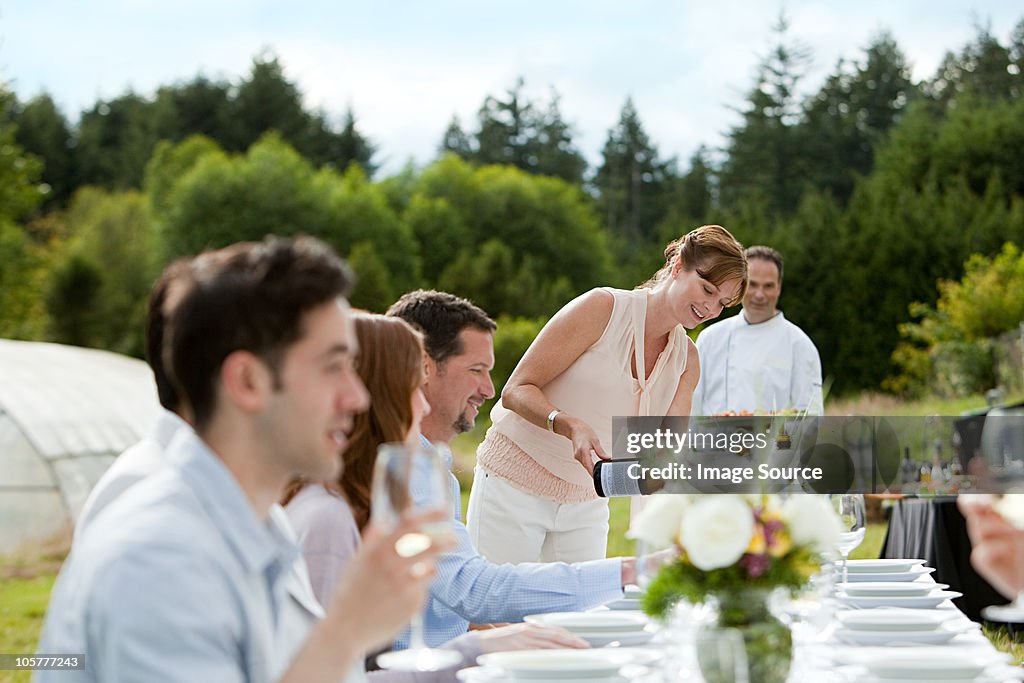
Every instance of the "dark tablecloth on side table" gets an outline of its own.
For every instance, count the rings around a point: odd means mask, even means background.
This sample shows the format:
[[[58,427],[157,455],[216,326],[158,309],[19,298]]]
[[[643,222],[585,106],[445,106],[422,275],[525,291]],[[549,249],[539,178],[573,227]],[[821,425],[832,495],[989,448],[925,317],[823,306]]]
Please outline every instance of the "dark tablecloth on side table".
[[[981,609],[990,605],[1007,604],[1007,600],[976,572],[970,564],[971,544],[967,534],[965,520],[957,507],[955,497],[924,498],[906,498],[896,501],[892,509],[889,527],[882,553],[882,558],[921,558],[937,570],[932,575],[937,582],[949,584],[950,588],[964,594],[953,603],[973,621],[981,621]]]

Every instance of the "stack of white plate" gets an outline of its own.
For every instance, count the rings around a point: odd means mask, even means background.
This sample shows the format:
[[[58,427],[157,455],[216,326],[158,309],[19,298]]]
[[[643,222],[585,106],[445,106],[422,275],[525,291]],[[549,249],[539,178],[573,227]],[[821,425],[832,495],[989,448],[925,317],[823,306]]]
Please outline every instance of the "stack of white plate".
[[[921,571],[920,567],[926,562],[921,559],[860,559],[856,560],[847,560],[846,569],[849,575],[873,575],[872,580],[912,580],[917,577],[912,573]],[[836,568],[842,569],[842,562],[836,562]],[[900,578],[892,578],[888,575],[900,575]],[[885,578],[881,578],[884,574]]]
[[[949,621],[951,614],[942,612],[892,608],[846,611],[836,614],[841,625],[834,634],[841,641],[857,645],[936,645],[946,643],[963,631]]]
[[[623,597],[610,602],[605,605],[608,609],[624,611],[642,611],[642,605],[643,591],[637,586],[630,585],[625,587]]]
[[[985,670],[995,663],[988,658],[966,655],[962,653],[945,653],[937,652],[929,655],[895,653],[870,659],[865,664],[872,677],[871,683],[899,683],[927,681],[933,683],[978,683],[996,680],[991,676],[986,675]]]
[[[538,614],[525,617],[526,622],[546,626],[556,626],[566,629],[583,638],[593,647],[603,647],[614,643],[618,646],[636,646],[645,644],[653,638],[654,633],[646,616],[631,612],[595,611],[593,612],[573,612]]]
[[[847,564],[847,582],[874,582],[878,581],[893,582],[915,581],[934,572],[935,568],[923,566],[923,560],[850,560]]]
[[[961,593],[943,589],[949,588],[947,584],[930,583],[916,582],[852,582],[839,584],[838,600],[842,603],[856,608],[897,607],[927,609],[938,607],[944,601],[960,597]]]
[[[622,668],[635,660],[630,653],[605,649],[600,650],[546,650],[503,652],[482,655],[477,659],[481,666],[459,672],[459,679],[471,683],[510,683],[516,681],[529,681],[533,683],[546,683],[554,681],[588,681],[594,683],[623,683],[629,679],[620,673]]]

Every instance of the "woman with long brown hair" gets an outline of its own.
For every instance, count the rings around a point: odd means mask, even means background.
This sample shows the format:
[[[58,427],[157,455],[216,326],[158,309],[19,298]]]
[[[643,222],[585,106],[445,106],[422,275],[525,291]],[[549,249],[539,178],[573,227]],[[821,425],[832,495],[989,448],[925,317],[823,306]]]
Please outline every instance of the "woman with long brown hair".
[[[343,458],[344,468],[337,480],[317,483],[297,481],[290,486],[283,500],[305,556],[314,592],[322,604],[328,601],[338,576],[358,548],[361,533],[371,517],[371,482],[378,448],[382,443],[399,442],[415,444],[419,438],[420,422],[430,409],[422,392],[425,358],[421,335],[400,318],[361,313],[353,316],[358,349],[356,369],[371,396],[369,411],[356,416]],[[444,644],[463,653],[464,666],[471,665],[478,654],[501,650],[571,647],[587,647],[585,642],[565,630],[521,624],[471,632]],[[396,672],[376,672],[370,676],[375,680],[406,680],[408,675]],[[432,680],[453,679],[450,671],[433,675]],[[418,679],[431,678],[432,674],[418,674]]]

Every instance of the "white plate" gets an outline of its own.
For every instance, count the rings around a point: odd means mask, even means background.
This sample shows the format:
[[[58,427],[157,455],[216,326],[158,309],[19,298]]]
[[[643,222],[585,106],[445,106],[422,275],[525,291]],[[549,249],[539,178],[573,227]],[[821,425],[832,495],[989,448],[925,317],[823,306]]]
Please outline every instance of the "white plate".
[[[947,643],[962,632],[946,627],[936,629],[913,631],[888,631],[880,632],[843,628],[835,630],[835,636],[841,641],[857,645],[881,645],[886,646],[902,644],[907,645],[935,645]]]
[[[922,679],[918,678],[882,678],[870,675],[856,679],[860,683],[921,683]],[[982,678],[977,677],[941,679],[943,683],[996,683],[996,679],[991,679],[986,676]],[[514,683],[513,679],[509,679],[509,683]]]
[[[482,655],[477,659],[480,664],[487,667],[498,667],[518,679],[582,679],[589,680],[616,676],[620,668],[630,662],[631,658],[628,653],[620,653],[613,649],[577,650],[573,649],[499,652]]]
[[[618,646],[627,647],[632,647],[644,645],[652,640],[655,634],[654,631],[639,630],[641,631],[631,631],[619,633],[577,633],[578,636],[586,640],[592,648],[601,648],[613,643],[618,643]]]
[[[890,607],[900,607],[920,609],[926,609],[935,608],[945,601],[961,597],[961,592],[941,590],[928,595],[904,597],[895,596],[891,597],[857,597],[840,595],[836,599],[844,604],[854,607],[861,608]]]
[[[515,677],[500,669],[476,666],[465,668],[456,672],[456,678],[463,683],[515,683],[520,682],[524,679]],[[617,675],[613,676],[593,679],[593,683],[627,683],[628,679],[622,676]],[[566,678],[530,678],[531,683],[563,683]]]
[[[858,583],[838,583],[838,588],[850,596],[863,597],[920,596],[926,595],[937,589],[947,589],[949,584],[908,582],[860,582]]]
[[[857,560],[848,560],[846,566],[848,573],[906,572],[911,570],[913,567],[924,564],[925,560],[921,559],[861,559]],[[842,568],[842,563],[837,561],[836,566]]]
[[[869,660],[864,664],[876,678],[930,681],[970,680],[979,676],[992,661],[987,660],[962,653],[946,653],[937,651],[933,655],[925,656],[916,654],[906,655],[895,653]]]
[[[650,621],[643,615],[623,612],[602,611],[600,612],[569,612],[538,614],[526,616],[523,621],[544,626],[557,626],[582,635],[586,634],[636,632],[643,631]]]
[[[952,616],[939,612],[931,612],[913,609],[885,608],[879,609],[840,611],[835,616],[846,629],[878,633],[882,632],[935,630]]]
[[[605,604],[610,610],[631,611],[642,611],[642,601],[638,599],[626,598],[620,598]]]
[[[904,572],[848,572],[847,579],[848,582],[873,582],[877,581],[892,582],[914,581],[919,578],[935,571],[935,568],[916,565],[911,570]]]

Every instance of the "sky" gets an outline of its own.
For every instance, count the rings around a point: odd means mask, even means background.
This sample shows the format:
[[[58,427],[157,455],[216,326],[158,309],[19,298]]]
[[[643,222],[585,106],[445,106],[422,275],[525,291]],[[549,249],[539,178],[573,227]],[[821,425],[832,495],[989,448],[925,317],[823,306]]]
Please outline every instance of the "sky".
[[[382,175],[397,171],[410,160],[420,165],[431,161],[453,114],[471,131],[486,95],[501,95],[522,76],[528,98],[547,103],[553,88],[560,95],[562,116],[575,127],[575,142],[591,164],[599,163],[600,151],[628,96],[633,98],[647,133],[663,158],[677,156],[683,169],[698,146],[721,147],[756,73],[757,62],[770,50],[773,24],[784,8],[794,37],[810,46],[814,60],[803,81],[804,93],[816,90],[841,58],[856,61],[879,30],[890,30],[912,65],[915,80],[932,76],[946,51],[959,51],[985,25],[1004,45],[1024,10],[1008,0],[893,0],[765,2],[761,0],[521,0],[512,3],[483,0],[303,0],[280,2],[253,0],[0,0],[0,76],[22,100],[48,91],[71,121],[101,98],[113,98],[130,89],[149,96],[161,85],[190,80],[199,74],[236,83],[247,74],[254,56],[268,49],[275,53],[311,108],[322,108],[336,122],[351,105],[359,128],[375,145]]]

